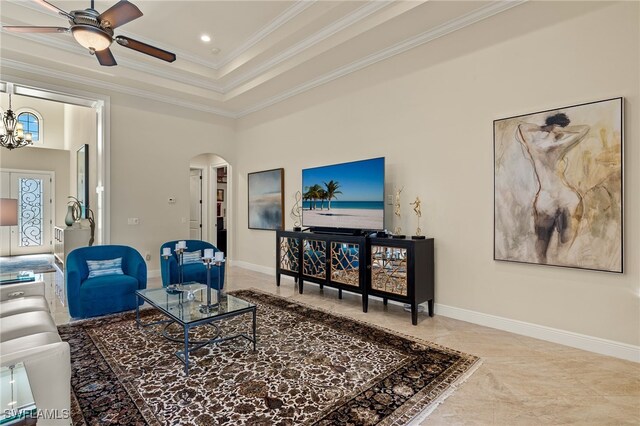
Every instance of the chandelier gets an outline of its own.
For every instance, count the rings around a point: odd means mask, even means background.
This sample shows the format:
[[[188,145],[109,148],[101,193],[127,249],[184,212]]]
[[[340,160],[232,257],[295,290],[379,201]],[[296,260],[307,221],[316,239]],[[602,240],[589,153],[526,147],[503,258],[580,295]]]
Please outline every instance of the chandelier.
[[[3,125],[0,129],[0,145],[11,150],[15,148],[19,148],[33,144],[32,143],[32,133],[24,133],[23,126],[18,120],[11,108],[11,93],[9,93],[9,108],[2,117]]]

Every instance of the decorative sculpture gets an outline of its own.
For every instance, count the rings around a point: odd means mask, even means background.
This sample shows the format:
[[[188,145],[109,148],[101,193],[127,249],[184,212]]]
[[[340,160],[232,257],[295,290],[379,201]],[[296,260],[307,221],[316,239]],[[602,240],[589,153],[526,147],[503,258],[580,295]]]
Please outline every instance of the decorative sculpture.
[[[398,224],[395,228],[393,238],[405,238],[405,235],[402,235],[401,231],[402,232],[400,224],[401,216],[401,202],[400,197],[404,187],[403,187],[396,191],[395,198],[394,209],[394,213],[397,218]]]
[[[294,195],[295,203],[291,210],[290,214],[294,221],[294,226],[293,231],[301,231],[301,215],[302,207],[301,209],[302,193],[298,190]]]
[[[413,209],[417,217],[417,225],[416,234],[411,238],[414,239],[422,239],[426,238],[422,235],[421,236],[420,219],[422,214],[421,213],[421,201],[417,195],[416,198],[414,202],[408,204],[414,206]]]

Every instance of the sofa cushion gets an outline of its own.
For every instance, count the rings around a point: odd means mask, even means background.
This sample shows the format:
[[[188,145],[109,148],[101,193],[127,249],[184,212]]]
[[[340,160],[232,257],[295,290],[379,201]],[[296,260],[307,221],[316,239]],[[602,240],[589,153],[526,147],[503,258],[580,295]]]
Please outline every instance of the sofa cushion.
[[[45,298],[40,296],[30,296],[28,297],[21,297],[0,302],[0,318],[13,315],[27,312],[40,311],[49,312],[49,308]]]
[[[138,287],[138,280],[132,276],[126,275],[107,275],[88,279],[82,282],[81,286],[80,297],[82,301],[87,301],[92,300],[97,301],[106,297],[115,298],[119,298],[122,296],[134,294]]]
[[[53,343],[62,342],[58,334],[53,332],[43,332],[29,335],[2,342],[0,346],[0,356],[2,356],[13,353],[34,348]]]
[[[102,260],[86,260],[88,271],[89,271],[88,278],[93,278],[102,276],[115,275],[123,275],[122,264],[122,257],[114,259]]]
[[[5,317],[0,321],[0,342],[3,342],[29,335],[38,333],[49,332],[57,333],[57,328],[48,311],[37,311],[21,313]]]

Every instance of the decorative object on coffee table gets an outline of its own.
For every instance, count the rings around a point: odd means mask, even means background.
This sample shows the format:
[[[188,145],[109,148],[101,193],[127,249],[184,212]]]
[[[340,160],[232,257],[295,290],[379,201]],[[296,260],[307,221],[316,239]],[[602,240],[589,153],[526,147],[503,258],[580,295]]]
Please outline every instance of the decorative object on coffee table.
[[[284,168],[251,173],[248,174],[248,225],[249,229],[273,230],[280,229],[284,229]]]

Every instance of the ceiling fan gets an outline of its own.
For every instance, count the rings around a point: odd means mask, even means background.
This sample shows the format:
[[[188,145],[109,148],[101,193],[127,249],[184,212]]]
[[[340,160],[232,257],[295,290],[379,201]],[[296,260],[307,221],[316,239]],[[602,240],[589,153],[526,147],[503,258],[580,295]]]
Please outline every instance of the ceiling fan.
[[[91,0],[91,8],[67,12],[44,0],[32,0],[42,6],[68,19],[70,24],[70,28],[47,26],[2,26],[6,30],[11,32],[28,33],[71,33],[78,43],[88,49],[90,53],[96,57],[102,66],[113,66],[118,64],[109,48],[113,41],[123,46],[168,62],[173,62],[176,58],[175,54],[167,51],[130,38],[125,36],[114,36],[114,29],[144,15],[135,5],[126,0],[121,0],[101,14],[94,7],[94,0]]]

